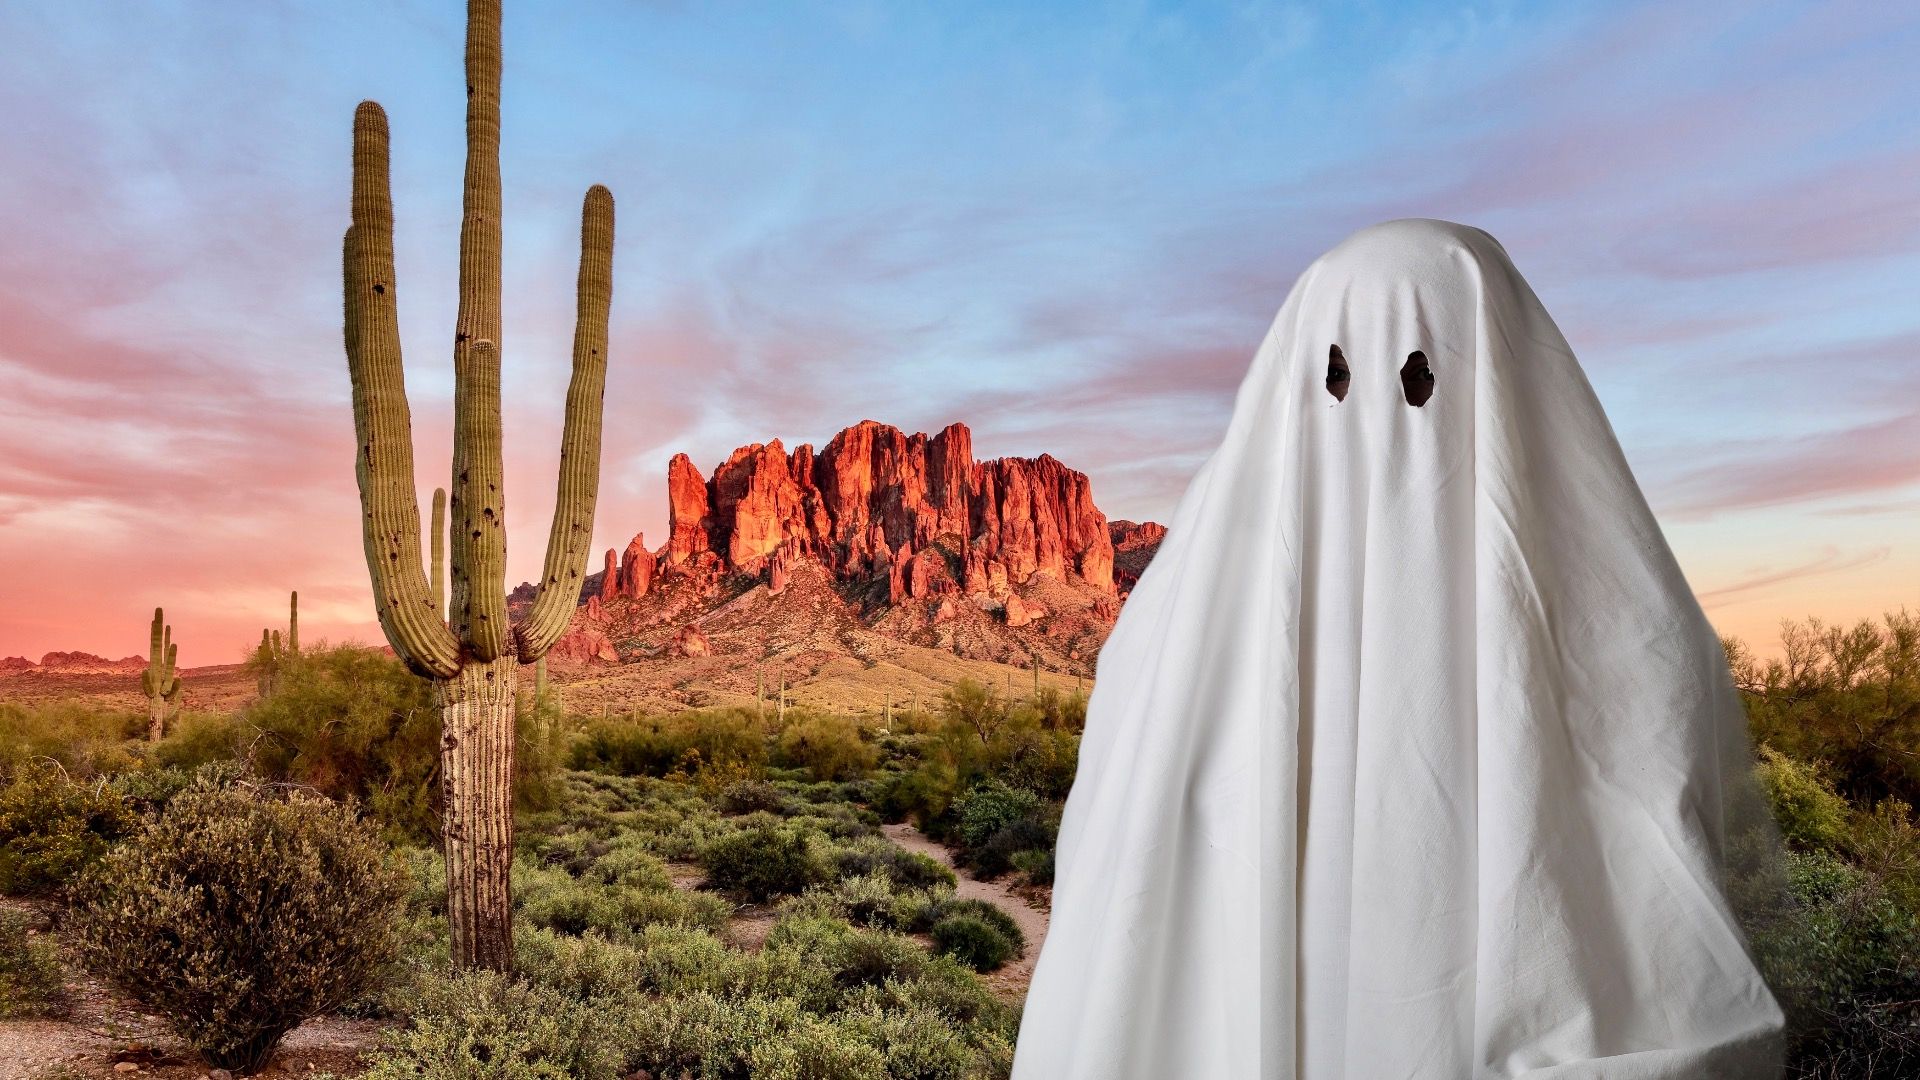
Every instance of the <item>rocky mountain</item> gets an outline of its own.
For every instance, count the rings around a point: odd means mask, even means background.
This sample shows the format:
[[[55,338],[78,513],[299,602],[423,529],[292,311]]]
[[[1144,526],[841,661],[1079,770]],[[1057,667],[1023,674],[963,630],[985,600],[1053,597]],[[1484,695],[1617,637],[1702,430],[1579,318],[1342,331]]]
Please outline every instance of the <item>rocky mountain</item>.
[[[27,658],[19,656],[0,658],[0,677],[29,674],[52,673],[80,675],[91,674],[107,674],[143,671],[147,665],[147,658],[139,656],[130,656],[117,661],[85,652],[57,651],[46,653],[37,664]]]
[[[1165,529],[1152,523],[1110,522],[1095,503],[1088,477],[1049,455],[975,460],[970,429],[957,422],[930,436],[867,420],[841,431],[817,451],[806,443],[788,451],[779,440],[740,447],[706,477],[684,453],[668,463],[669,533],[656,548],[637,535],[623,550],[608,549],[601,572],[589,576],[573,626],[552,655],[564,663],[585,664],[767,652],[800,639],[817,640],[825,652],[848,653],[847,634],[940,649],[970,659],[1042,665],[1045,670],[1083,674]],[[522,587],[515,602],[530,602],[532,589]]]

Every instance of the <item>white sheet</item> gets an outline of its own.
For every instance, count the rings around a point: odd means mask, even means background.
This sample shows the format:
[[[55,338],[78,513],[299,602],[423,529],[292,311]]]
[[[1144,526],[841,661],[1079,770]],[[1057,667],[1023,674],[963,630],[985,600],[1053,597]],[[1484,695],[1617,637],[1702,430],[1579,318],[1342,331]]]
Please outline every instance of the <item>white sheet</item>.
[[[1051,927],[1026,1001],[1014,1080],[1366,1080],[1759,1078],[1778,1071],[1781,1012],[1753,965],[1719,883],[1725,800],[1748,778],[1750,746],[1722,651],[1671,555],[1574,355],[1499,243],[1477,228],[1406,219],[1363,229],[1312,264],[1296,282],[1239,388],[1225,439],[1190,482],[1162,544],[1101,652],[1078,771],[1061,826]],[[1400,369],[1414,349],[1425,352],[1435,376],[1431,401],[1415,409],[1403,397]],[[1329,347],[1338,343],[1352,372],[1344,402],[1325,390]]]

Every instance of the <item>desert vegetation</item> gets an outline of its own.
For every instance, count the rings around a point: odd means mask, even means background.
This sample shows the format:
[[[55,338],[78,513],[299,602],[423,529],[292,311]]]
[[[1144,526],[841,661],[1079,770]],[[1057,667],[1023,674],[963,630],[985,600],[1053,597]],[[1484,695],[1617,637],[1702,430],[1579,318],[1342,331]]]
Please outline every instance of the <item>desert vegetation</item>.
[[[69,1015],[72,978],[84,971],[164,1018],[187,1053],[238,1072],[272,1061],[274,1041],[305,1018],[330,1012],[374,1025],[351,1069],[371,1076],[969,1078],[1007,1074],[1023,989],[1006,966],[1035,947],[1006,905],[960,897],[948,863],[902,847],[885,832],[905,822],[945,844],[966,879],[992,879],[1043,905],[1061,804],[1072,781],[1086,698],[1043,689],[1014,699],[987,685],[960,681],[925,708],[860,719],[809,709],[727,708],[608,718],[565,715],[551,692],[522,692],[517,699],[512,973],[455,965],[440,816],[439,719],[433,684],[379,651],[317,643],[283,664],[275,692],[235,714],[185,713],[157,744],[146,740],[145,716],[67,705],[0,708],[0,887],[12,898],[0,915],[0,1013],[12,1019]],[[1920,829],[1910,806],[1917,774],[1899,747],[1920,745],[1915,620],[1899,614],[1865,627],[1790,624],[1777,661],[1728,643],[1759,750],[1754,766],[1787,854],[1747,862],[1734,886],[1756,952],[1788,1014],[1796,1078],[1910,1076],[1920,1035]]]
[[[889,841],[882,824],[910,820],[957,843],[956,862],[1016,882],[1045,880],[987,853],[1026,837],[1023,864],[1045,866],[1085,699],[1006,700],[976,684],[960,684],[926,711],[895,713],[892,729],[812,710],[726,709],[606,720],[563,715],[548,692],[519,694],[512,860],[513,975],[455,965],[440,815],[439,720],[434,684],[380,651],[319,643],[296,655],[280,649],[273,692],[235,714],[187,713],[157,743],[145,740],[144,717],[81,707],[0,705],[0,886],[11,898],[0,933],[25,943],[0,971],[0,1012],[14,1018],[66,1015],[66,984],[83,972],[161,1018],[194,1061],[243,1073],[267,1066],[282,1035],[310,1017],[330,1013],[376,1021],[384,1033],[365,1046],[357,1067],[375,1076],[858,1077],[995,1077],[1009,1069],[1020,987],[985,979],[1036,946],[1002,906],[957,896],[952,868]]]

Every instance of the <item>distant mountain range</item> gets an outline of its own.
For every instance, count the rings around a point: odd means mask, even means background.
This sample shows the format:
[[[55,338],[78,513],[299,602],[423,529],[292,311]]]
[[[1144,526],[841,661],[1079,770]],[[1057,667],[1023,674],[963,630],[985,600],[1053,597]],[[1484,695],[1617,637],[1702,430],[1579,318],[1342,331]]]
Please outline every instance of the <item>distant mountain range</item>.
[[[974,459],[970,429],[957,422],[930,436],[867,420],[839,432],[819,450],[803,444],[788,452],[779,440],[740,447],[706,478],[684,453],[668,466],[669,536],[655,548],[638,535],[623,550],[607,550],[602,571],[589,576],[571,627],[552,655],[558,664],[588,666],[705,655],[759,663],[804,641],[806,651],[851,656],[891,641],[963,657],[1085,677],[1128,592],[1165,534],[1159,524],[1109,520],[1096,505],[1088,476],[1051,457]],[[514,607],[532,602],[533,586],[523,584],[511,597]]]

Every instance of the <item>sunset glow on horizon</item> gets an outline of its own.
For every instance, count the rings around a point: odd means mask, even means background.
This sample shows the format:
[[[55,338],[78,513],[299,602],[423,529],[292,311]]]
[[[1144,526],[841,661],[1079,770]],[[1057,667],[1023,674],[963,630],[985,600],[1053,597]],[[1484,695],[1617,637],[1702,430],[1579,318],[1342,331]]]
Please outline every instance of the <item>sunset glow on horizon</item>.
[[[1282,5],[932,6],[855,3],[784,9],[596,1],[507,7],[504,113],[506,474],[510,584],[537,576],[552,504],[572,323],[580,193],[605,182],[620,207],[597,550],[666,539],[666,461],[684,450],[705,473],[738,445],[820,443],[864,417],[921,432],[964,421],[980,457],[1048,453],[1087,474],[1108,517],[1163,521],[1226,425],[1235,388],[1295,275],[1354,227],[1405,215],[1464,220],[1498,236],[1571,341],[1700,600],[1718,629],[1769,650],[1782,617],[1849,622],[1920,602],[1920,68],[1920,11],[1896,5],[1755,10],[1743,5],[1389,3],[1356,14]],[[0,199],[0,657],[79,649],[115,658],[144,652],[152,608],[164,604],[185,666],[238,662],[299,590],[304,638],[379,642],[360,542],[339,282],[354,104],[373,97],[392,119],[400,307],[423,508],[450,461],[451,351],[463,128],[459,3],[23,4],[0,9],[0,112],[14,121]]]

